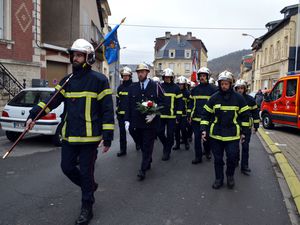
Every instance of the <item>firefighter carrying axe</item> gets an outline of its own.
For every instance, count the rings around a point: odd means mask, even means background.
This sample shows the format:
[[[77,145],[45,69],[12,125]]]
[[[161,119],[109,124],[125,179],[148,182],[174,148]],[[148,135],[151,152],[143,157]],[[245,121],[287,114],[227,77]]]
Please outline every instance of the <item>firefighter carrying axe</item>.
[[[37,121],[40,116],[46,109],[53,100],[58,94],[65,86],[73,76],[73,73],[71,73],[68,78],[61,86],[53,95],[48,102],[40,111],[37,115],[32,121],[31,124],[33,124]],[[2,158],[4,159],[12,152],[15,147],[19,142],[25,135],[30,129],[30,125],[28,126],[26,126],[23,132],[13,144],[9,150],[4,154]],[[114,35],[115,32],[121,24],[125,21],[126,17],[124,18],[123,18],[120,24],[116,25],[116,26],[111,32],[106,35],[103,41],[102,41],[96,46],[95,51],[103,45],[106,41],[110,40],[112,35]]]

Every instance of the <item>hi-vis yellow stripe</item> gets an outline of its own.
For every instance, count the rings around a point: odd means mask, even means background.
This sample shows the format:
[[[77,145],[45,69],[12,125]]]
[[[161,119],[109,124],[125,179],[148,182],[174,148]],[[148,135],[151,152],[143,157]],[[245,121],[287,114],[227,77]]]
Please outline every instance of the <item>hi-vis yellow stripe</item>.
[[[46,104],[43,102],[41,102],[37,105],[43,109],[45,108]],[[47,107],[45,110],[45,111],[47,114],[51,111],[50,108]]]
[[[114,124],[103,124],[102,126],[103,130],[114,130]]]
[[[57,90],[60,90],[61,89],[60,93],[63,95],[65,94],[65,90],[60,88],[62,87],[58,84],[58,85],[55,86],[56,91]]]
[[[86,97],[93,98],[97,98],[97,94],[96,92],[92,92],[84,91],[82,92],[65,92],[65,97],[68,98],[79,98]]]
[[[103,90],[99,95],[98,93],[97,100],[101,100],[103,98],[107,95],[112,94],[112,90],[111,89],[107,89]]]
[[[88,137],[92,136],[92,130],[91,113],[91,97],[86,97],[85,112],[86,128],[86,136]]]
[[[102,136],[87,137],[71,136],[69,137],[64,137],[63,140],[68,141],[70,143],[78,142],[79,143],[97,142],[101,140],[102,138]]]

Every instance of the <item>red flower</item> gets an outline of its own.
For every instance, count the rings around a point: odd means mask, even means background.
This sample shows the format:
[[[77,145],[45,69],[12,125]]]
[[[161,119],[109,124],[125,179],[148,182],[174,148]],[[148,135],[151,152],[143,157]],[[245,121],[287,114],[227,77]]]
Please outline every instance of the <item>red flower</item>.
[[[147,107],[153,107],[153,102],[152,101],[148,101],[147,103]]]

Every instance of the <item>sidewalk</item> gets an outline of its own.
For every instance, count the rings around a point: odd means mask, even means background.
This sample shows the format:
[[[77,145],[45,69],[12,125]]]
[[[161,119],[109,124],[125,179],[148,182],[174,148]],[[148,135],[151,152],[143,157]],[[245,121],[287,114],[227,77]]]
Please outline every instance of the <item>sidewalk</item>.
[[[277,127],[271,130],[266,130],[262,128],[259,129],[259,134],[261,138],[262,138],[274,157],[281,171],[288,186],[293,199],[298,210],[298,216],[300,213],[300,137],[299,130],[297,129],[286,127]]]

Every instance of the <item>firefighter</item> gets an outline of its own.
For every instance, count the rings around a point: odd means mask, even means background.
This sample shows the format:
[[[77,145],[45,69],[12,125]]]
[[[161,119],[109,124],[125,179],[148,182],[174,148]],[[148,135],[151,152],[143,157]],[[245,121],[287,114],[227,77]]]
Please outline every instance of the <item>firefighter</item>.
[[[164,91],[164,99],[162,113],[160,116],[161,120],[160,123],[160,127],[158,131],[158,136],[163,145],[163,153],[162,160],[167,162],[170,158],[170,155],[174,142],[175,127],[179,120],[182,114],[183,103],[182,102],[182,94],[178,85],[174,83],[174,73],[172,69],[168,68],[163,70],[162,78],[164,82],[161,85]]]
[[[134,128],[136,132],[137,138],[140,142],[142,154],[142,160],[140,169],[137,175],[139,182],[145,179],[147,170],[151,169],[152,155],[155,140],[159,123],[159,116],[156,116],[156,114],[149,115],[145,115],[140,112],[137,108],[137,103],[144,102],[150,100],[159,105],[161,105],[163,100],[163,94],[160,87],[158,83],[151,80],[147,76],[150,71],[149,67],[143,63],[137,66],[136,70],[138,77],[139,82],[134,82],[129,90],[128,97],[128,109],[125,113],[125,125],[127,129],[130,127]]]
[[[187,79],[183,76],[181,76],[177,78],[177,82],[175,82],[179,85],[181,93],[182,93],[183,97],[182,96],[184,106],[182,111],[182,115],[179,119],[177,124],[176,125],[175,136],[176,144],[173,150],[179,150],[181,141],[180,140],[181,138],[179,137],[182,137],[182,141],[185,146],[185,150],[189,150],[188,136],[187,131],[187,114],[188,104],[190,93],[187,89]]]
[[[201,67],[197,73],[197,77],[199,84],[191,91],[189,108],[190,110],[189,120],[192,125],[194,133],[194,145],[195,157],[192,161],[192,164],[197,164],[202,162],[202,158],[203,152],[201,142],[201,133],[200,128],[201,114],[203,110],[203,107],[211,96],[212,94],[216,92],[216,87],[210,84],[209,85],[210,70],[206,67]],[[205,156],[209,161],[211,158],[211,153],[209,141],[209,137],[203,144]]]
[[[244,80],[240,79],[235,83],[235,91],[242,95],[246,101],[250,111],[250,121],[249,119],[250,127],[250,131],[253,125],[253,131],[255,132],[258,130],[260,121],[259,116],[259,111],[256,103],[254,98],[251,96],[247,94],[247,84]],[[245,134],[245,139],[243,143],[242,142],[242,147],[241,168],[241,172],[245,175],[249,176],[251,171],[249,167],[249,144],[251,137],[251,132],[247,132],[249,133]]]
[[[120,74],[123,81],[121,85],[117,88],[116,103],[117,110],[116,111],[119,126],[120,140],[120,152],[117,153],[118,158],[127,154],[127,141],[126,136],[125,121],[124,119],[125,113],[128,109],[128,93],[130,86],[132,83],[132,72],[130,68],[126,66],[121,69]],[[135,130],[130,127],[129,132],[136,144],[136,150],[140,150],[140,145],[137,140],[135,134]]]
[[[227,188],[232,189],[235,184],[234,179],[235,165],[239,152],[239,141],[244,139],[246,134],[249,132],[249,108],[241,95],[233,91],[232,85],[233,83],[233,76],[229,71],[225,71],[220,74],[218,79],[219,87],[219,91],[214,94],[208,101],[204,107],[203,115],[201,113],[201,124],[202,138],[205,142],[208,133],[211,139],[212,150],[214,158],[215,177],[216,177],[215,181],[211,187],[215,189],[222,187],[224,178],[223,169],[224,164],[223,160],[224,150],[226,154],[226,164]]]
[[[94,169],[98,146],[101,140],[103,140],[103,152],[107,152],[110,148],[113,137],[114,123],[114,117],[112,95],[112,90],[110,89],[108,80],[105,75],[92,70],[91,66],[95,61],[95,52],[93,46],[87,41],[83,39],[77,39],[73,44],[69,50],[71,64],[72,62],[73,76],[49,105],[41,117],[64,102],[66,114],[63,123],[62,133],[61,166],[63,173],[75,184],[81,188],[82,200],[81,212],[75,224],[80,225],[89,223],[93,216],[93,212],[92,208],[95,201],[94,194],[98,186],[94,179]],[[34,125],[32,120],[50,99],[50,97],[31,109],[26,125],[30,130]],[[68,75],[55,87],[58,91],[62,85],[71,75]]]

